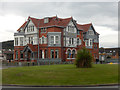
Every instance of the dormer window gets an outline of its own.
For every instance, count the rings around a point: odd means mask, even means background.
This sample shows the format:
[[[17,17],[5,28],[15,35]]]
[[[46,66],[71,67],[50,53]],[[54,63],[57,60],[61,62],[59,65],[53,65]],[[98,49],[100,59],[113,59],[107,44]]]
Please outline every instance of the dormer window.
[[[44,18],[44,23],[48,23],[49,22],[49,18],[47,17],[48,18]]]

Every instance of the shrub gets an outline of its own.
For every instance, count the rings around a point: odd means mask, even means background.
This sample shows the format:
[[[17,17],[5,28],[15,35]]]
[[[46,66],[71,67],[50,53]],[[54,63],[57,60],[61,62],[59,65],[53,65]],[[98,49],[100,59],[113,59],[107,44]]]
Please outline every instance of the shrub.
[[[76,57],[75,64],[77,68],[91,68],[92,66],[92,58],[93,60],[91,53],[89,51],[89,49],[88,51],[85,47],[83,48],[82,49],[77,51],[77,56]]]

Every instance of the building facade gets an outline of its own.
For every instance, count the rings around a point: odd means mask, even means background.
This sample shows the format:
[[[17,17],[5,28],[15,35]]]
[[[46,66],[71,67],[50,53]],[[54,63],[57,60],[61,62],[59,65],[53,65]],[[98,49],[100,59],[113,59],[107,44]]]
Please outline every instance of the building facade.
[[[85,47],[91,52],[95,59],[98,58],[99,58],[99,35],[95,30],[92,24],[93,23],[81,25],[77,23],[72,17],[63,19],[56,16],[52,17],[46,17],[42,19],[38,19],[30,17],[28,17],[28,19],[17,31],[17,33],[14,33],[14,60],[20,62],[24,62],[28,61],[35,62],[47,62],[51,61],[55,62],[74,61],[77,53],[77,50],[82,49],[80,48]]]
[[[118,61],[120,54],[120,48],[119,47],[117,48],[100,48],[99,51],[99,60],[102,62],[111,63],[109,62],[118,63]]]

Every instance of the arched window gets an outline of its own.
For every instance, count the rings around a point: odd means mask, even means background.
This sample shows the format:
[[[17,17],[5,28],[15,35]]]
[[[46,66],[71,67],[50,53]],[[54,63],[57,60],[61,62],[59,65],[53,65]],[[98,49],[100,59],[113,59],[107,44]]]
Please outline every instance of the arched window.
[[[72,50],[72,58],[75,58],[75,50]]]
[[[67,58],[70,58],[71,56],[71,52],[70,48],[67,52]]]

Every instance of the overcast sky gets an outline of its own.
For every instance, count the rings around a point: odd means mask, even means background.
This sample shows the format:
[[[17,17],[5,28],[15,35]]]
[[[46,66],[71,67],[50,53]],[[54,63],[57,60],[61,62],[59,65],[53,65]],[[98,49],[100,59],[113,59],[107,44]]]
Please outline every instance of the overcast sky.
[[[100,43],[100,47],[117,47],[118,45],[118,3],[116,2],[88,2],[55,2],[57,3],[49,2],[9,2],[1,2],[0,5],[0,41],[13,40],[14,38],[14,34],[21,25],[27,20],[28,16],[36,17],[37,18],[43,18],[47,16],[51,17],[56,15],[61,18],[73,17],[79,24],[83,24],[90,23],[92,22],[95,29],[100,35],[100,40],[99,38]]]

